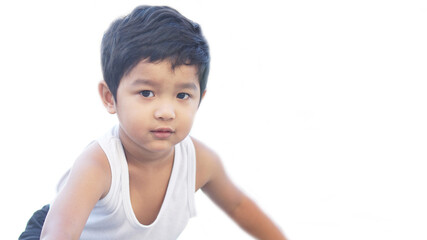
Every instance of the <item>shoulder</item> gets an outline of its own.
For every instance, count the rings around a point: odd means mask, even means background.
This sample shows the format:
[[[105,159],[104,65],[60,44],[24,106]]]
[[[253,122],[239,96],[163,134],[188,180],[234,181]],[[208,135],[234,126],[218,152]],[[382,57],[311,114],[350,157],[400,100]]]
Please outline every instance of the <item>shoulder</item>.
[[[219,160],[219,157],[216,152],[209,147],[205,144],[199,140],[193,137],[190,137],[194,145],[196,153],[196,157],[199,159],[210,161],[215,161]]]
[[[111,183],[111,171],[109,162],[107,157],[105,153],[100,146],[97,141],[93,141],[84,149],[80,155],[76,160],[71,170],[70,174],[70,178],[77,178],[86,177],[88,181],[90,179],[95,180],[96,178],[100,188],[104,189],[101,197],[104,197],[108,191]]]
[[[109,170],[110,167],[109,164],[107,157],[105,153],[97,141],[93,141],[85,148],[77,159],[76,162],[82,161],[86,164],[90,166],[93,166],[98,167],[104,170]]]
[[[198,140],[193,137],[190,138],[193,142],[196,154],[196,190],[204,187],[212,178],[214,174],[222,168],[221,160],[219,156],[215,151],[210,148],[205,144]]]

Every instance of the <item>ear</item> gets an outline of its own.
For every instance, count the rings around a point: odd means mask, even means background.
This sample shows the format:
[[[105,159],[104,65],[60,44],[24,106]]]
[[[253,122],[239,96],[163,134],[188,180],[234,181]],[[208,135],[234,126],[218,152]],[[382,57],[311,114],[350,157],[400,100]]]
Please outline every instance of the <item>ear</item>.
[[[114,114],[116,113],[116,109],[115,102],[113,95],[109,89],[105,81],[101,81],[98,85],[98,90],[102,101],[107,110],[110,114]]]
[[[204,90],[201,97],[201,100],[204,98],[207,91],[208,90]]]

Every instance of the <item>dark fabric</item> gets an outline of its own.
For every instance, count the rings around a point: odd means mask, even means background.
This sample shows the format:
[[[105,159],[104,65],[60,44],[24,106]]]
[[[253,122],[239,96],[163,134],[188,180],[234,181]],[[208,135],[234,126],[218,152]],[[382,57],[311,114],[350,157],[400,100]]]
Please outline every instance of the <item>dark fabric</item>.
[[[47,214],[49,210],[49,205],[45,205],[43,208],[35,212],[28,222],[25,231],[20,235],[19,240],[39,240],[44,222]]]

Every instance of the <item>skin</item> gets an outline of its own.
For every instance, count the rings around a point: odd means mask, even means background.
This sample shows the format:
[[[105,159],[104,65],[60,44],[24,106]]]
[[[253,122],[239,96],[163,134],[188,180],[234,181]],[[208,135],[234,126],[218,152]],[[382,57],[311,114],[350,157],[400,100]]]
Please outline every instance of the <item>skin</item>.
[[[185,138],[190,132],[200,102],[200,89],[196,67],[184,65],[173,69],[168,61],[150,63],[142,60],[129,73],[122,78],[117,93],[117,100],[114,99],[105,82],[99,83],[99,92],[104,105],[109,113],[117,115],[120,123],[119,136],[124,147],[129,169],[130,198],[135,215],[141,224],[148,225],[154,222],[160,210],[166,191],[173,164],[174,146]],[[51,207],[42,230],[41,239],[79,239],[91,211],[97,202],[108,194],[111,183],[111,172],[107,157],[95,141],[87,147],[77,159],[70,173],[69,179]],[[192,138],[196,152],[196,191],[201,189],[242,228],[257,239],[283,240],[285,237],[269,218],[258,208],[256,204],[239,190],[229,179],[217,154],[201,142]],[[160,129],[168,129],[170,133],[161,133]]]

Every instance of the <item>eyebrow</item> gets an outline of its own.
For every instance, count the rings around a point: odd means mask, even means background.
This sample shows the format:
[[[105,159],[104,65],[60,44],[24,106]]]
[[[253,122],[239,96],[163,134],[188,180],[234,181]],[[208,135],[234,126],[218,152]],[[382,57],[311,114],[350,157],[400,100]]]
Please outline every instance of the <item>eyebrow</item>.
[[[132,84],[133,86],[138,85],[146,85],[154,87],[157,87],[159,84],[156,82],[145,79],[136,79]],[[190,89],[196,91],[198,90],[198,88],[196,84],[192,82],[188,82],[190,83],[181,83],[176,85],[177,88],[182,89]]]
[[[195,91],[199,90],[198,89],[195,83],[191,82],[189,83],[185,83],[177,84],[177,87],[181,89],[190,89]]]
[[[137,79],[130,85],[147,85],[152,86],[154,87],[159,85],[158,83],[145,79]]]

